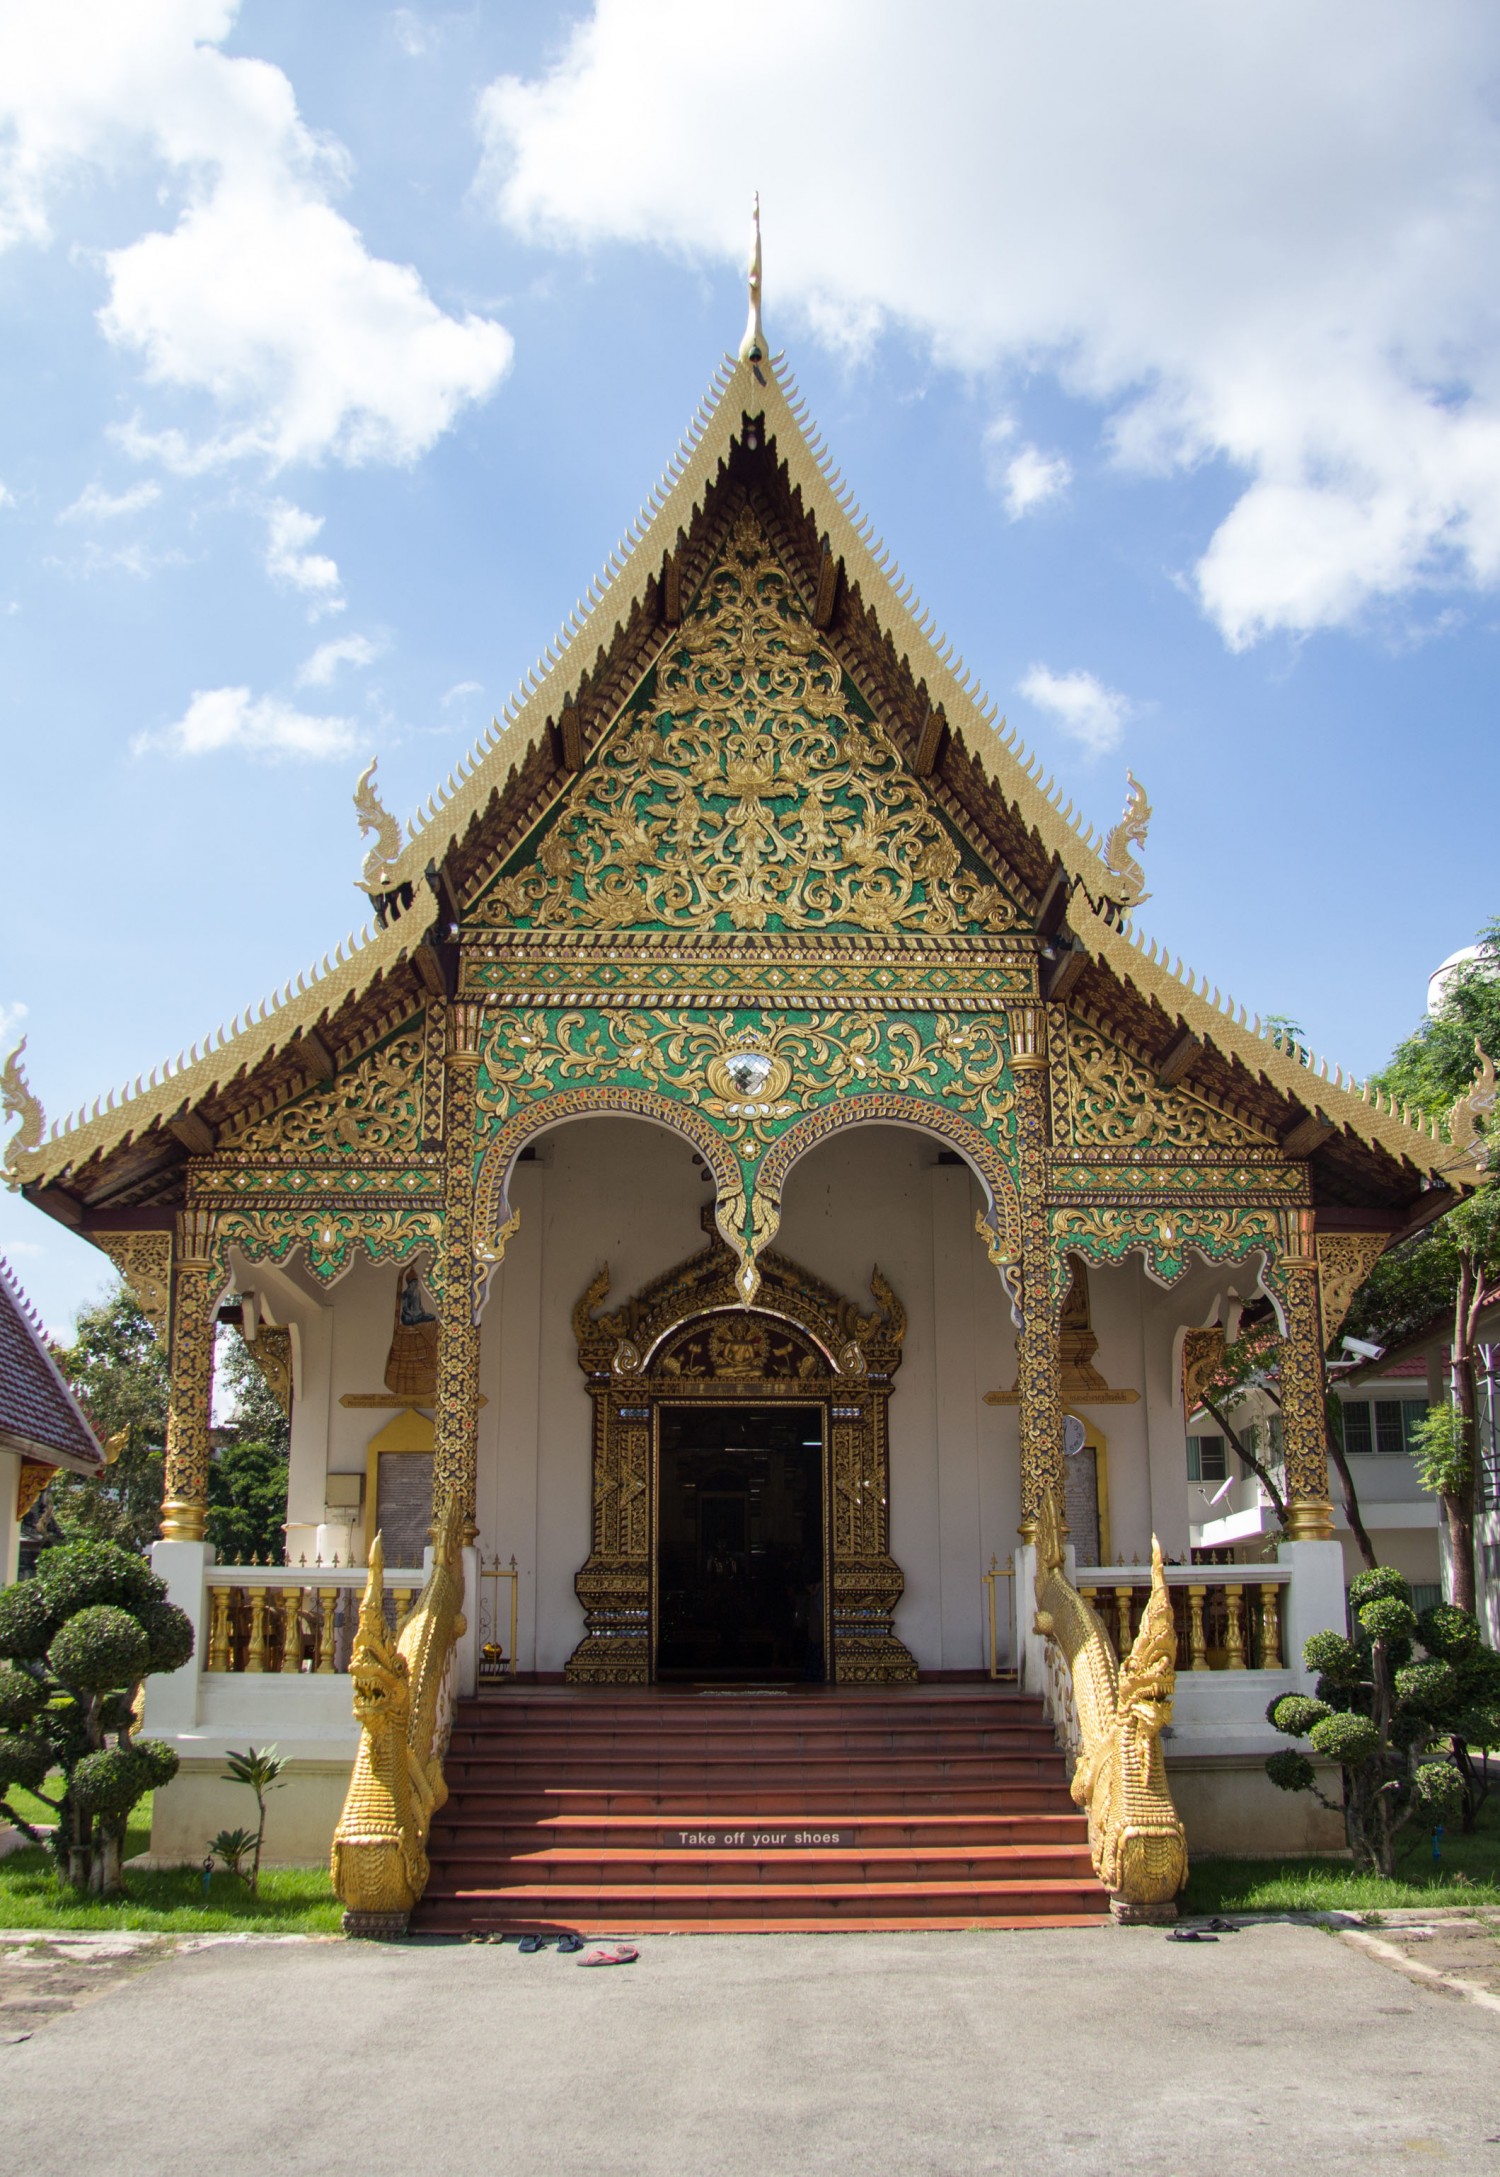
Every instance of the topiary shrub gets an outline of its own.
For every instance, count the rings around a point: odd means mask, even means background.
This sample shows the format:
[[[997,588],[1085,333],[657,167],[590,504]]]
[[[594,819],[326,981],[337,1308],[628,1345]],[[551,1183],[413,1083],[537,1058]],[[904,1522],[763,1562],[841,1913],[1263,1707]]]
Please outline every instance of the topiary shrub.
[[[140,1687],[147,1675],[179,1669],[194,1651],[191,1620],[167,1601],[165,1585],[140,1558],[113,1543],[89,1542],[48,1550],[32,1576],[0,1591],[0,1812],[42,1842],[45,1836],[25,1819],[8,1795],[18,1787],[32,1792],[58,1815],[49,1840],[66,1877],[77,1891],[105,1895],[120,1889],[123,1842],[130,1814],[143,1796],[175,1775],[178,1757],[167,1745],[133,1738]],[[52,1773],[61,1773],[62,1792],[54,1798],[43,1787]]]
[[[1344,1817],[1352,1853],[1360,1867],[1388,1876],[1394,1873],[1397,1837],[1409,1826],[1430,1830],[1461,1815],[1469,1827],[1483,1789],[1467,1753],[1470,1745],[1500,1744],[1500,1657],[1484,1646],[1475,1619],[1450,1605],[1439,1605],[1416,1616],[1405,1579],[1388,1567],[1358,1574],[1347,1589],[1352,1636],[1328,1630],[1304,1642],[1304,1664],[1318,1674],[1316,1696],[1281,1695],[1267,1708],[1268,1720],[1287,1737],[1306,1740],[1318,1756],[1343,1770],[1343,1806],[1324,1796],[1313,1761],[1304,1753],[1286,1750],[1267,1758],[1267,1775],[1281,1789],[1310,1792]]]

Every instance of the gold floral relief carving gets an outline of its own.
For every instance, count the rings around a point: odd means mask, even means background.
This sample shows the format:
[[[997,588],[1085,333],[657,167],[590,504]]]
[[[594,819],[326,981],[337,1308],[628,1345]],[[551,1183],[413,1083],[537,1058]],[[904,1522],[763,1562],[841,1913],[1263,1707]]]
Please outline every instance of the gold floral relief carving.
[[[532,863],[496,882],[470,927],[559,924],[611,929],[658,927],[691,930],[1005,931],[1018,920],[1012,902],[987,874],[967,865],[963,851],[879,727],[862,716],[859,698],[817,636],[752,512],[746,508],[690,616],[672,642],[645,701],[619,722],[598,760],[580,773]]]
[[[283,1153],[291,1151],[343,1154],[366,1150],[416,1151],[419,1147],[423,1033],[420,1027],[401,1034],[362,1057],[325,1086],[223,1138],[221,1149]]]
[[[1194,1149],[1264,1147],[1271,1138],[1181,1089],[1159,1087],[1150,1071],[1081,1018],[1069,1015],[1062,1053],[1054,1052],[1054,1120],[1058,1136],[1082,1147],[1132,1148],[1151,1153]]]
[[[935,1103],[971,1113],[984,1128],[1002,1133],[1014,1107],[1002,1017],[932,1015],[918,1022],[882,1014],[834,1013],[746,1018],[741,1015],[686,1016],[664,1011],[620,1014],[601,1012],[506,1012],[495,1017],[484,1038],[481,1107],[499,1116],[571,1082],[619,1078],[674,1094],[703,1110],[733,1144],[766,1146],[811,1101],[879,1092],[926,1095]]]

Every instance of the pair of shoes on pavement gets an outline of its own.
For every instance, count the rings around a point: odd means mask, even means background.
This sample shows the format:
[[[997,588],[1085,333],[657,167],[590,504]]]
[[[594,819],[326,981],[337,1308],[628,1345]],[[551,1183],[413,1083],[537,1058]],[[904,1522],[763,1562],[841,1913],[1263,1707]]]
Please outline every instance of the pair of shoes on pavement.
[[[640,1954],[634,1946],[623,1942],[603,1944],[577,1959],[580,1965],[593,1966],[619,1965],[634,1962]],[[553,1939],[547,1935],[529,1934],[521,1938],[518,1947],[522,1954],[532,1955],[544,1950]],[[555,1940],[559,1954],[579,1953],[585,1950],[584,1938],[574,1933],[566,1933]]]

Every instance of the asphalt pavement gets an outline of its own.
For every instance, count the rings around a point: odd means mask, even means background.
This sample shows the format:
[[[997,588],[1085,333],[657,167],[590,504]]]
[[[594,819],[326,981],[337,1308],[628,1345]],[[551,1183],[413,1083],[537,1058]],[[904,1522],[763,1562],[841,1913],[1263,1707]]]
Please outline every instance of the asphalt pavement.
[[[13,2035],[0,1998],[0,2169],[41,2177],[351,2173],[351,2177],[528,2177],[589,2171],[617,2177],[958,2177],[1009,2170],[1230,2177],[1290,2164],[1325,2173],[1450,2163],[1500,2176],[1500,2011],[1419,1982],[1320,1927],[1256,1924],[1214,1943],[1178,1944],[1149,1928],[953,1934],[638,1938],[638,1963],[594,1971],[550,1950],[525,1958],[512,1946],[240,1940],[108,1957],[95,1998],[40,1993],[41,1958],[18,1959]]]

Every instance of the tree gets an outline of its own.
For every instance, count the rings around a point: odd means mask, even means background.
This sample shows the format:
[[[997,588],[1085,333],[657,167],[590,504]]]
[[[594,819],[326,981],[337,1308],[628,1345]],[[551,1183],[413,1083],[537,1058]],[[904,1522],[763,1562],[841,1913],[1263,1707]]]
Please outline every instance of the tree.
[[[222,1562],[279,1561],[284,1553],[290,1425],[239,1331],[229,1327],[221,1334],[218,1357],[220,1383],[232,1408],[232,1417],[221,1432],[208,1477],[209,1510],[205,1529]]]
[[[137,1697],[148,1674],[178,1670],[193,1653],[193,1627],[186,1614],[168,1602],[166,1586],[138,1556],[108,1541],[58,1546],[43,1554],[34,1576],[0,1590],[0,1807],[23,1832],[41,1842],[39,1833],[7,1800],[17,1786],[32,1792],[58,1816],[50,1841],[60,1869],[79,1894],[110,1895],[122,1889],[122,1849],[130,1812],[146,1793],[170,1780],[178,1766],[176,1753],[161,1741],[135,1739]],[[42,1789],[55,1769],[62,1773],[62,1795],[54,1799]]]
[[[1458,1422],[1440,1425],[1421,1469],[1442,1503],[1448,1538],[1452,1601],[1467,1612],[1474,1609],[1475,1424],[1477,1403],[1473,1356],[1478,1319],[1500,1271],[1500,1186],[1490,1180],[1424,1232],[1377,1264],[1350,1311],[1348,1330],[1392,1347],[1446,1327],[1449,1333],[1450,1401]],[[1477,1045],[1493,1057],[1500,1052],[1500,917],[1480,931],[1478,956],[1452,975],[1439,1005],[1399,1047],[1376,1085],[1429,1116],[1445,1116],[1473,1082]]]
[[[58,1364],[87,1413],[98,1437],[118,1453],[98,1479],[59,1472],[46,1494],[54,1528],[64,1542],[106,1539],[138,1553],[147,1549],[159,1531],[169,1379],[166,1358],[149,1321],[121,1283],[101,1301],[79,1312],[74,1342],[56,1353]]]
[[[1274,1318],[1269,1315],[1243,1329],[1239,1338],[1226,1344],[1218,1366],[1200,1387],[1199,1398],[1245,1466],[1261,1480],[1283,1532],[1289,1527],[1289,1511],[1282,1477],[1274,1466],[1260,1457],[1253,1432],[1237,1426],[1237,1410],[1257,1392],[1279,1416],[1281,1410],[1278,1371],[1282,1340]],[[1367,1568],[1376,1566],[1377,1557],[1361,1515],[1355,1483],[1344,1450],[1341,1402],[1331,1387],[1325,1395],[1325,1431],[1328,1450],[1339,1476],[1345,1514]]]
[[[1454,1739],[1488,1746],[1500,1738],[1500,1657],[1483,1645],[1473,1615],[1444,1603],[1417,1615],[1404,1577],[1383,1566],[1357,1574],[1347,1589],[1352,1638],[1331,1630],[1315,1634],[1304,1644],[1304,1663],[1318,1674],[1314,1693],[1276,1696],[1266,1714],[1275,1728],[1342,1768],[1345,1785],[1341,1810],[1320,1791],[1309,1755],[1290,1749],[1267,1758],[1267,1774],[1279,1788],[1310,1792],[1332,1810],[1342,1811],[1352,1853],[1358,1866],[1385,1876],[1394,1874],[1397,1838],[1412,1824],[1430,1829],[1465,1810],[1472,1782],[1455,1754]]]

